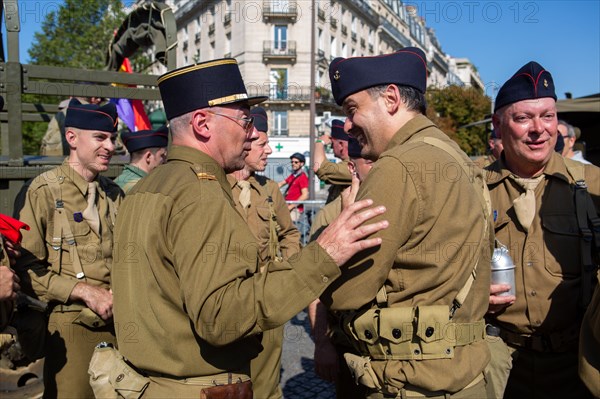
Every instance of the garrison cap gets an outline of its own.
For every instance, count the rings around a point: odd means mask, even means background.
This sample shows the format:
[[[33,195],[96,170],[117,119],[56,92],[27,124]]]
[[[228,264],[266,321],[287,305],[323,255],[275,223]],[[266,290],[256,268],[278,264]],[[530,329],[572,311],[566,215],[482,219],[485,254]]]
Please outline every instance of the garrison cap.
[[[303,163],[305,163],[305,157],[301,153],[297,152],[290,156],[290,159],[296,159]]]
[[[94,104],[83,104],[78,100],[74,98],[69,102],[65,120],[65,127],[76,128],[86,130],[92,130],[108,132],[116,132],[118,119],[117,109],[115,104],[111,102],[102,106]]]
[[[540,98],[550,97],[557,101],[553,79],[549,71],[545,70],[541,65],[534,61],[530,61],[518,70],[500,89],[496,98],[494,108],[494,112],[505,106],[519,101]]]
[[[425,94],[427,77],[427,66],[425,53],[420,49],[413,47],[406,47],[394,53],[376,56],[343,58],[339,57],[333,60],[329,67],[329,73],[333,94],[337,104],[341,106],[345,98],[354,93],[371,87],[388,84],[395,84],[412,87]]]
[[[142,130],[134,132],[127,131],[121,134],[121,138],[129,153],[133,153],[148,148],[153,148],[157,147],[159,148],[168,146],[168,129],[165,125],[156,130]]]
[[[254,126],[258,131],[268,133],[268,118],[265,109],[261,107],[255,107],[250,110],[250,116],[254,117]]]
[[[250,106],[257,104],[266,100],[266,96],[252,97],[248,96],[236,59],[231,58],[224,58],[179,68],[164,74],[158,78],[158,85],[168,120],[198,109],[241,102],[245,102]]]
[[[340,140],[349,141],[350,137],[344,130],[344,121],[337,119],[333,119],[331,125],[332,125],[331,130],[331,137]]]
[[[362,158],[361,154],[362,148],[362,147],[358,141],[358,140],[353,137],[350,137],[348,143],[348,154],[350,158]]]

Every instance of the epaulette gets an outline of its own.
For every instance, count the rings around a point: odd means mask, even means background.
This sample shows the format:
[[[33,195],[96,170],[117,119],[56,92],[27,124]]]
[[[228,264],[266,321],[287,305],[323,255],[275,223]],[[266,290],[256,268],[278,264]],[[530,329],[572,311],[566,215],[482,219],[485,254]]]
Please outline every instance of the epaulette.
[[[198,179],[201,180],[212,180],[216,181],[217,179],[215,175],[203,172],[199,172],[197,173],[196,174]]]

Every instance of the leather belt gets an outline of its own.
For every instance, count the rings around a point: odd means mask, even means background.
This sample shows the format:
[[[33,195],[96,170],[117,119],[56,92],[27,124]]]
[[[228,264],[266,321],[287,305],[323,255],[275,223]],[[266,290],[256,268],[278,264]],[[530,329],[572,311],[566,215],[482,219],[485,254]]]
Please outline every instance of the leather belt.
[[[566,352],[578,341],[580,326],[578,325],[566,330],[542,334],[531,334],[531,335],[515,333],[505,329],[492,326],[493,328],[498,330],[499,334],[495,336],[500,336],[507,344],[540,352]],[[489,335],[493,336],[495,335],[488,333],[492,330],[488,327],[486,331]]]

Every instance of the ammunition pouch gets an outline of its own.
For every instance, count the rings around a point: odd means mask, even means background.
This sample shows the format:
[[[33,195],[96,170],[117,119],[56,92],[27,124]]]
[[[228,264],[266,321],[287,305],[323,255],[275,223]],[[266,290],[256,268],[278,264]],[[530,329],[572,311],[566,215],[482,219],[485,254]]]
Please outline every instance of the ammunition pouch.
[[[89,382],[96,398],[115,399],[123,398],[128,399],[137,399],[141,397],[149,384],[150,380],[136,371],[120,353],[110,345],[101,342],[95,349],[89,366],[88,373],[90,376]]]
[[[449,318],[450,308],[444,305],[434,305],[411,308],[375,308],[359,312],[349,312],[344,315],[341,322],[345,333],[350,339],[354,348],[361,354],[375,360],[421,360],[453,358],[455,347],[468,345],[475,342],[482,341],[485,337],[485,324],[484,320],[468,323],[457,323]]]
[[[357,384],[363,385],[371,389],[381,390],[382,388],[371,366],[370,359],[366,357],[355,355],[351,353],[345,353],[344,358],[351,373]]]

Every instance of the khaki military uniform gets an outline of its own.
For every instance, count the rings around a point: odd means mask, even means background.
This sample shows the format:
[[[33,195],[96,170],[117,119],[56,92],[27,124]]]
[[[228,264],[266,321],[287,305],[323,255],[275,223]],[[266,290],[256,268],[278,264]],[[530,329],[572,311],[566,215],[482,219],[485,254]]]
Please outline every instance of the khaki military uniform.
[[[49,317],[44,376],[45,392],[48,397],[94,397],[88,382],[87,368],[95,345],[100,341],[115,342],[113,324],[106,325],[81,302],[70,301],[69,297],[75,285],[81,282],[108,289],[110,285],[110,274],[112,263],[112,233],[116,209],[121,201],[123,193],[111,180],[101,176],[98,177],[97,205],[100,218],[100,237],[93,231],[88,223],[75,217],[75,213],[83,211],[87,206],[88,183],[65,161],[61,166],[44,173],[34,179],[27,192],[24,205],[18,218],[32,228],[23,232],[22,255],[18,260],[16,269],[27,274],[21,276],[29,286],[28,279],[37,297],[50,303],[52,310]],[[50,187],[53,182],[58,183],[63,207],[76,244],[78,257],[85,277],[78,279],[74,247],[64,238],[57,243],[55,225],[60,222],[55,219],[55,197]]]
[[[4,346],[4,345],[12,340],[13,331],[6,330],[12,318],[14,310],[14,305],[15,305],[13,300],[5,300],[0,302],[0,351]],[[6,250],[4,244],[3,236],[0,234],[0,266],[5,266],[10,268],[10,261]]]
[[[311,241],[316,240],[321,233],[342,211],[342,199],[340,195],[337,198],[323,207],[317,214],[311,225],[310,236]]]
[[[125,166],[123,172],[113,181],[127,194],[131,190],[136,183],[148,174],[141,169],[133,165],[129,164]]]
[[[587,387],[595,397],[600,397],[600,281],[596,287],[594,295],[584,317],[581,328],[580,343],[579,374]]]
[[[261,265],[273,260],[271,256],[280,256],[276,254],[271,254],[271,228],[276,228],[276,239],[284,260],[300,251],[300,233],[292,222],[286,203],[276,183],[264,176],[252,175],[248,180],[251,186],[251,198],[249,207],[245,211],[240,209],[239,213],[243,216],[256,240],[259,247],[259,256]],[[251,360],[251,370],[254,398],[274,399],[283,397],[280,385],[280,371],[284,326],[280,326],[274,329],[263,332],[261,342],[263,349],[256,358]],[[228,176],[236,208],[242,208],[239,201],[241,189],[237,184],[237,180],[232,175]]]
[[[484,185],[481,173],[458,147],[425,116],[419,115],[409,121],[397,132],[360,187],[356,200],[371,198],[376,205],[385,205],[388,212],[376,219],[390,220],[390,227],[376,234],[384,240],[380,248],[360,253],[342,268],[342,276],[331,285],[321,297],[323,303],[334,311],[350,311],[342,327],[362,355],[371,357],[370,365],[376,378],[366,380],[372,384],[370,397],[380,397],[384,394],[397,396],[463,394],[486,396],[482,373],[489,360],[489,353],[483,331],[483,318],[488,306],[491,245],[489,234],[491,227],[489,209],[484,200]],[[476,269],[476,277],[462,305],[449,320],[451,306]],[[449,321],[454,327],[443,327]],[[380,294],[384,286],[386,297]],[[457,334],[448,333],[456,328]]]
[[[342,161],[338,163],[334,163],[326,159],[320,166],[316,173],[318,178],[328,184],[330,184],[328,196],[326,202],[328,203],[332,202],[335,198],[338,198],[343,190],[351,184],[352,176],[348,168],[348,161]]]
[[[507,168],[502,159],[486,168],[486,179],[490,192],[495,220],[494,227],[497,240],[508,248],[515,265],[516,302],[488,320],[501,329],[501,336],[508,345],[517,351],[513,355],[512,368],[505,393],[506,397],[565,396],[581,397],[587,394],[577,376],[577,345],[582,312],[578,305],[581,292],[581,253],[579,233],[574,200],[574,185],[566,166],[566,161],[574,164],[554,152],[543,173],[544,177],[535,190],[536,207],[534,220],[526,233],[516,217],[513,202],[525,191],[514,181],[514,176]],[[592,165],[585,165],[585,179],[596,208],[600,210],[600,169]]]
[[[175,146],[169,152],[167,164],[160,166],[133,188],[121,206],[115,232],[115,261],[112,274],[115,320],[119,327],[117,334],[120,352],[138,368],[147,372],[154,379],[148,388],[148,396],[165,395],[155,378],[179,379],[211,376],[225,372],[249,373],[250,360],[262,350],[257,334],[280,326],[301,310],[340,274],[338,267],[318,244],[311,244],[290,260],[267,265],[269,273],[260,273],[259,246],[244,219],[236,209],[230,185],[222,168],[209,156],[193,148]],[[181,384],[181,390],[166,395],[175,397],[199,397],[198,386]]]

